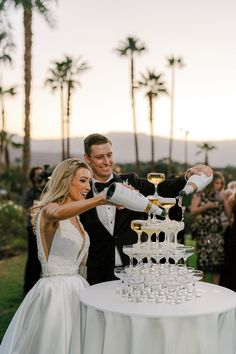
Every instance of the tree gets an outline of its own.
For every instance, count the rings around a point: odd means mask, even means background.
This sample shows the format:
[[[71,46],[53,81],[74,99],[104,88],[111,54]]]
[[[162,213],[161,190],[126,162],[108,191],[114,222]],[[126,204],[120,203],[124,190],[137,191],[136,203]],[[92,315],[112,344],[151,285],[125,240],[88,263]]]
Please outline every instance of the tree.
[[[49,77],[50,78],[46,79],[45,84],[51,87],[52,91],[54,91],[58,89],[60,90],[60,95],[61,115],[61,132],[62,154],[61,159],[64,160],[65,158],[65,120],[64,113],[65,115],[64,108],[64,88],[66,76],[66,72],[64,63],[63,61],[59,62],[55,61],[53,63],[53,67],[49,69]]]
[[[159,73],[160,74],[157,74],[153,71],[147,70],[147,74],[141,74],[141,78],[138,82],[138,84],[140,88],[144,88],[146,92],[145,95],[148,99],[149,111],[150,132],[151,142],[151,169],[154,170],[154,136],[153,125],[154,121],[153,108],[153,103],[154,99],[158,99],[161,95],[168,94],[165,84],[165,83],[162,79],[163,74]]]
[[[74,59],[66,55],[61,61],[53,61],[53,68],[49,69],[50,77],[46,80],[46,84],[50,86],[53,91],[60,88],[61,112],[61,121],[62,143],[62,160],[70,156],[70,126],[71,104],[71,99],[72,91],[75,90],[76,86],[81,86],[80,80],[78,82],[78,77],[81,73],[90,68],[85,61],[81,61],[81,57]],[[67,94],[66,101],[66,121],[64,115],[64,93],[65,89]],[[67,151],[65,151],[65,135],[67,140]],[[64,126],[66,122],[66,127]]]
[[[0,25],[0,63],[6,64],[10,63],[12,63],[12,57],[11,55],[15,45],[12,41],[10,32],[7,32],[3,27],[2,19],[1,18]],[[0,134],[1,132],[0,141],[0,170],[1,172],[3,161],[4,145],[5,123],[5,116],[4,97],[7,95],[14,96],[16,92],[14,87],[8,88],[6,89],[1,86],[0,86],[0,94],[1,116],[1,127]],[[1,76],[1,80],[2,82],[2,78]],[[0,83],[0,85],[2,85],[2,83]]]
[[[6,32],[5,30],[1,28],[0,33],[0,62],[7,63],[11,63],[12,61],[12,55],[11,57],[12,52],[15,47],[15,44],[12,42],[10,33]]]
[[[116,52],[121,56],[125,56],[129,58],[130,62],[130,94],[131,98],[132,116],[133,123],[134,139],[135,149],[136,171],[139,176],[140,170],[139,153],[138,148],[137,127],[136,120],[135,97],[134,92],[136,87],[135,86],[135,70],[134,59],[135,55],[138,55],[142,53],[146,50],[145,44],[141,43],[138,38],[132,37],[127,37],[125,41],[121,41],[120,44],[119,48],[116,49]]]
[[[5,131],[1,131],[0,133],[0,137],[2,144],[3,154],[5,161],[6,170],[9,170],[10,166],[10,157],[9,148],[10,146],[14,148],[21,148],[23,144],[20,143],[16,143],[14,140],[15,134],[10,134]]]
[[[63,61],[63,67],[65,71],[65,81],[67,94],[66,101],[66,138],[67,142],[66,147],[67,147],[66,152],[66,158],[70,158],[70,131],[71,111],[71,104],[72,94],[76,87],[81,87],[81,83],[79,80],[81,73],[91,68],[88,65],[84,60],[83,62],[81,57],[79,57],[75,59],[72,57],[66,56],[64,60]]]
[[[31,133],[30,118],[31,105],[30,102],[31,90],[32,68],[32,15],[34,10],[43,16],[49,25],[52,26],[53,22],[49,9],[48,5],[48,1],[40,0],[3,0],[0,7],[1,11],[4,11],[8,5],[14,5],[15,8],[19,8],[23,9],[24,42],[24,90],[25,94],[24,111],[24,133],[23,156],[22,160],[23,182],[24,187],[28,182],[28,174],[30,166],[31,155],[30,146]]]
[[[208,155],[209,153],[209,151],[216,149],[216,146],[214,145],[212,145],[206,142],[205,142],[201,144],[196,145],[201,149],[195,154],[199,155],[198,154],[204,153],[205,156],[204,161],[205,161],[204,164],[207,165],[208,165],[209,161]]]
[[[1,127],[0,146],[0,171],[3,162],[4,146],[4,138],[6,138],[5,125],[5,112],[4,101],[4,97],[7,95],[14,96],[16,93],[15,88],[13,87],[6,89],[5,89],[2,87],[0,87],[0,96],[1,114]]]
[[[181,57],[177,57],[171,56],[173,57],[167,58],[168,62],[168,66],[172,69],[171,78],[171,95],[170,93],[171,100],[171,105],[170,124],[170,131],[169,148],[169,152],[168,171],[168,175],[171,175],[172,171],[172,155],[173,141],[174,121],[174,106],[175,86],[175,74],[176,68],[181,68],[184,66],[183,61]]]

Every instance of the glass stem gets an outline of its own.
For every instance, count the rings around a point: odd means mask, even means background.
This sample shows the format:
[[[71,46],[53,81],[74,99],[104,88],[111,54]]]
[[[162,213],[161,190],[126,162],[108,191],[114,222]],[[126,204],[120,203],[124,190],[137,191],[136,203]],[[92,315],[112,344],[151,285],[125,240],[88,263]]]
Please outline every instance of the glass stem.
[[[137,231],[138,238],[137,243],[140,244],[141,244],[141,237],[142,231]]]
[[[155,194],[159,194],[157,192],[157,186],[159,185],[155,184]]]

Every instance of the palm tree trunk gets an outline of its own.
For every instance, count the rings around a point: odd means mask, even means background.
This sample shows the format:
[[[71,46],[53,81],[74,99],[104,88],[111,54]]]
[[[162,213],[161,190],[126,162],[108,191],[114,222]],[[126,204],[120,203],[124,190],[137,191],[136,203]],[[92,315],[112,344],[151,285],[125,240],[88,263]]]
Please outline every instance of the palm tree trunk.
[[[69,80],[68,84],[67,101],[67,133],[67,149],[66,158],[69,158],[70,156],[70,114],[71,94],[71,83]]]
[[[152,171],[154,171],[154,141],[153,124],[153,107],[152,96],[150,95],[148,96],[149,102],[149,116],[150,126],[151,144],[151,166],[150,166]]]
[[[205,150],[205,165],[208,165],[208,152],[209,151]]]
[[[175,67],[173,64],[172,68],[172,72],[171,89],[171,107],[170,132],[169,148],[168,171],[168,175],[171,175],[172,171],[172,159],[173,141],[173,137],[174,119],[174,96],[175,78]]]
[[[61,98],[60,96],[61,104],[61,142],[62,154],[61,156],[62,162],[65,158],[65,129],[64,112],[64,99],[63,90],[63,86],[62,84],[60,90]]]
[[[30,101],[31,85],[32,74],[31,71],[32,49],[32,10],[28,9],[24,9],[24,41],[25,46],[24,57],[24,74],[25,96],[25,108],[24,106],[25,111],[24,132],[23,155],[22,167],[23,173],[23,188],[28,184],[28,175],[30,167],[31,158],[30,143],[30,113],[31,105]]]
[[[4,140],[5,124],[5,113],[4,106],[3,95],[1,95],[1,114],[2,126],[1,130],[0,145],[0,173],[2,170],[3,164],[3,160],[4,144]]]
[[[139,176],[140,172],[139,153],[138,148],[137,127],[136,124],[136,115],[135,104],[134,85],[134,61],[132,53],[131,56],[131,98],[132,112],[133,124],[134,136],[135,152],[135,156],[136,172]]]
[[[9,145],[6,141],[5,145],[5,149],[4,154],[5,152],[5,158],[6,170],[9,171],[10,167],[10,159],[9,150],[9,146],[7,145]]]

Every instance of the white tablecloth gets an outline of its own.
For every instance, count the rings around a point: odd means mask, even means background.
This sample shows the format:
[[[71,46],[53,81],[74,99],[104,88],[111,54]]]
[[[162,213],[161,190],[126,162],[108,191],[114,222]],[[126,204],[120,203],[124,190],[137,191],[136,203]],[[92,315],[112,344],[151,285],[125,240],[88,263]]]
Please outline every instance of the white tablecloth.
[[[197,286],[201,291],[202,297],[180,304],[173,305],[169,304],[129,303],[126,298],[122,298],[115,293],[116,281],[94,285],[94,286],[84,289],[81,294],[82,314],[83,346],[83,354],[236,354],[236,293],[223,287],[201,282]]]

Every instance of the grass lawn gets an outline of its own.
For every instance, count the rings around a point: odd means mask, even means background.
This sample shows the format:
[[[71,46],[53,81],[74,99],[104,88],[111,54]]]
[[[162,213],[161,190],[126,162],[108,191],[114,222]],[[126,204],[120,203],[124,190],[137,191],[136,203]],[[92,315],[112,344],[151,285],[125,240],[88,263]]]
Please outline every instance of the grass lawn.
[[[196,253],[194,253],[188,260],[188,266],[195,267],[193,268],[197,269],[197,260]],[[191,246],[195,247],[196,245],[195,240],[193,240],[191,239],[191,235],[185,235],[185,245]],[[212,274],[207,273],[206,275],[205,273],[205,281],[211,283],[212,281]]]
[[[26,258],[26,254],[5,259],[0,261],[0,342],[11,319],[22,300],[23,281],[25,264]]]

